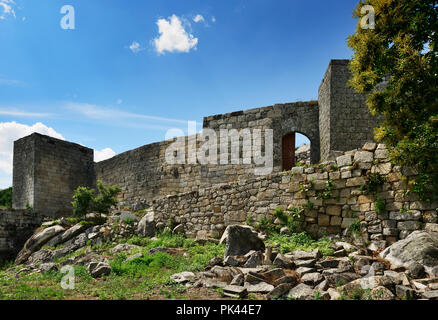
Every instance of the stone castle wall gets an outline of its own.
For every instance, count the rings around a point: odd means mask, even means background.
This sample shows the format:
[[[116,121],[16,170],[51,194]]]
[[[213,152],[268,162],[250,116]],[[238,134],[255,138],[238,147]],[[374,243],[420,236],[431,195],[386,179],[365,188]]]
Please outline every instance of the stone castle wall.
[[[333,234],[339,233],[355,221],[360,222],[360,230],[365,241],[392,243],[427,224],[436,222],[438,203],[420,202],[414,193],[407,196],[408,180],[414,177],[412,170],[403,170],[399,167],[391,165],[386,156],[386,150],[383,145],[368,143],[361,149],[346,152],[334,161],[325,163],[325,167],[296,167],[288,172],[280,172],[264,177],[255,177],[248,179],[201,189],[191,192],[157,199],[150,203],[150,209],[154,211],[156,220],[166,223],[171,219],[184,225],[187,234],[194,236],[219,236],[228,224],[243,223],[251,216],[252,220],[257,221],[263,216],[268,216],[278,207],[306,208],[303,216],[304,230],[316,235]],[[370,173],[378,173],[385,178],[384,184],[378,187],[376,194],[364,192],[363,186],[367,185],[368,177]],[[379,197],[385,204],[385,209],[378,212],[375,203]]]
[[[182,137],[185,148],[186,163],[173,165],[165,162],[165,151],[174,143],[175,139],[147,145],[121,154],[107,160],[95,164],[95,178],[109,185],[118,185],[123,189],[120,197],[121,205],[135,208],[141,208],[143,203],[159,197],[194,191],[201,187],[206,187],[221,183],[245,179],[255,175],[254,170],[258,165],[242,163],[244,139],[242,135],[240,139],[240,164],[231,164],[231,157],[228,155],[228,164],[190,164],[189,158],[190,152],[188,148],[189,142],[189,137]],[[242,129],[260,129],[262,133],[262,145],[264,145],[264,134],[266,129],[273,129],[274,166],[272,172],[281,172],[281,137],[285,134],[296,131],[305,133],[312,141],[311,159],[315,162],[319,159],[318,120],[318,107],[316,102],[308,102],[306,103],[295,103],[278,105],[213,116],[204,118],[204,128],[214,129],[217,135],[218,155],[220,155],[221,129],[236,129],[240,134]],[[196,137],[198,149],[203,143],[200,134],[190,137]],[[228,143],[228,152],[231,153],[232,144],[229,138]]]
[[[93,163],[93,150],[72,143],[36,134],[14,142],[14,186],[13,207],[20,209],[30,206],[45,215],[56,217],[72,214],[71,200],[75,189],[79,186],[95,186],[97,180],[101,180],[108,185],[118,185],[123,190],[120,199],[121,205],[134,209],[143,208],[144,204],[160,197],[194,191],[223,183],[249,179],[257,176],[255,169],[263,168],[261,165],[238,163],[219,164],[215,163],[201,164],[188,161],[183,164],[169,164],[165,159],[165,152],[176,140],[162,141],[125,152],[105,161]],[[282,172],[282,137],[290,133],[297,132],[309,137],[310,143],[310,162],[316,163],[338,152],[360,147],[366,141],[372,141],[373,121],[364,102],[364,98],[354,93],[346,84],[349,77],[348,60],[332,60],[326,73],[319,91],[319,101],[288,103],[205,117],[202,128],[215,130],[218,142],[218,154],[222,153],[220,149],[220,129],[235,129],[241,133],[248,128],[253,133],[256,128],[262,130],[262,155],[268,146],[273,148],[273,160],[272,173]],[[176,139],[185,146],[187,161],[195,154],[188,149],[189,137]],[[264,134],[269,129],[273,131],[273,143],[268,145],[264,144]],[[240,154],[243,159],[243,145],[252,144],[241,137]],[[196,135],[198,148],[202,143],[202,134]],[[232,151],[230,144],[228,152]]]
[[[41,217],[35,213],[27,210],[0,210],[0,261],[7,261],[16,256],[16,255],[22,248],[25,242],[41,224]]]

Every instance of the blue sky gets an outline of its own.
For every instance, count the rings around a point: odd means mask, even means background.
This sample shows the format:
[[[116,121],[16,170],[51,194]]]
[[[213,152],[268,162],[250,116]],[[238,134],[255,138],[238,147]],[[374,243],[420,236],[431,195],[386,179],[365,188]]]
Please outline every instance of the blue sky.
[[[164,140],[167,129],[175,127],[185,129],[187,119],[201,123],[204,116],[281,103],[316,99],[318,87],[330,60],[348,58],[353,55],[346,45],[346,37],[354,31],[356,23],[351,14],[358,0],[321,1],[277,0],[169,0],[151,1],[129,0],[0,0],[0,154],[0,188],[11,185],[11,142],[18,137],[36,130],[88,146],[102,152],[102,157],[121,152],[149,143]],[[61,29],[61,8],[65,5],[72,5],[75,11],[75,30]]]

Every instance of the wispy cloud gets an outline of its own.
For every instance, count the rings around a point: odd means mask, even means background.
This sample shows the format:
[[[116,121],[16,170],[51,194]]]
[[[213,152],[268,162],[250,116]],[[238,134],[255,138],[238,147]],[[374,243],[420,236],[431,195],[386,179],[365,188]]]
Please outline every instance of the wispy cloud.
[[[160,36],[154,39],[153,42],[156,50],[158,54],[162,54],[166,52],[189,52],[193,49],[195,50],[198,43],[198,38],[196,38],[191,34],[187,32],[182,24],[181,19],[174,14],[168,20],[164,19],[160,19],[156,22]],[[186,23],[190,26],[189,22]]]
[[[106,108],[91,104],[83,103],[68,102],[64,104],[66,108],[73,111],[78,112],[85,116],[89,118],[102,120],[103,119],[136,119],[151,120],[161,122],[167,122],[174,123],[187,124],[187,120],[182,120],[148,115],[129,112],[111,108]]]
[[[7,18],[5,17],[11,16],[15,18],[16,17],[14,9],[15,3],[13,0],[0,0],[0,20],[3,20]]]
[[[19,80],[7,79],[0,77],[0,85],[13,86],[24,86],[25,84],[25,83]]]
[[[133,41],[129,47],[129,48],[133,53],[137,53],[145,49],[143,48],[142,48],[139,42],[135,41]]]
[[[4,109],[0,108],[0,115],[10,116],[23,117],[34,117],[38,118],[51,116],[51,114],[47,113],[37,113],[24,111],[20,110],[12,109]]]
[[[194,18],[193,20],[195,23],[204,22],[205,20],[203,16],[199,14],[197,14]]]

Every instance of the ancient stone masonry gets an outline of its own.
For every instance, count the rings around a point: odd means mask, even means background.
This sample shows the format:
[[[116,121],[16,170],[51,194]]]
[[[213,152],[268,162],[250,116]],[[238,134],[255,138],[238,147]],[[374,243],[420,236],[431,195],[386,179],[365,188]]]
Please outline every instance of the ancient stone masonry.
[[[17,209],[24,209],[31,207],[37,212],[43,213],[47,216],[58,217],[71,214],[72,210],[71,202],[74,191],[78,186],[86,186],[91,187],[95,185],[93,162],[93,150],[76,144],[34,133],[33,134],[14,142],[13,199],[13,207]]]
[[[337,151],[346,151],[357,148],[369,141],[373,141],[373,128],[377,127],[380,119],[372,116],[365,104],[365,96],[357,93],[348,85],[348,81],[351,76],[348,66],[349,60],[332,60],[320,86],[318,99],[319,105],[319,115],[320,119],[319,126],[320,133],[321,159],[327,159],[331,156],[335,156]]]
[[[415,194],[406,195],[408,181],[415,173],[392,165],[386,157],[386,150],[383,144],[367,143],[363,148],[346,152],[335,160],[324,163],[324,167],[294,167],[291,171],[275,173],[269,176],[249,179],[200,189],[196,191],[158,199],[150,203],[150,210],[154,211],[156,220],[166,223],[170,218],[184,225],[186,233],[193,236],[216,236],[221,234],[227,225],[245,223],[249,215],[255,223],[263,216],[269,216],[278,206],[286,209],[291,207],[304,208],[303,229],[315,235],[336,234],[346,229],[354,222],[358,224],[364,241],[371,241],[377,246],[384,248],[386,244],[390,244],[409,235],[412,231],[427,228],[429,224],[437,222],[437,203],[420,202]],[[366,187],[369,182],[370,173],[380,175],[383,179],[384,183],[376,187],[376,194],[367,192]],[[384,202],[384,208],[376,208],[376,202]]]
[[[76,186],[94,186],[97,180],[101,180],[106,184],[119,186],[122,190],[120,205],[133,209],[141,209],[150,201],[172,195],[196,191],[200,188],[207,188],[218,184],[258,177],[254,170],[260,165],[238,162],[201,164],[189,161],[183,164],[170,164],[165,159],[166,151],[176,140],[169,140],[148,145],[123,153],[105,161],[93,163],[93,150],[75,144],[35,134],[14,142],[14,192],[13,207],[22,209],[30,206],[43,215],[58,216],[72,214],[71,199]],[[262,152],[266,154],[268,146],[273,148],[273,162],[270,173],[278,173],[291,166],[284,164],[285,145],[284,138],[300,132],[310,139],[310,163],[316,163],[321,160],[333,159],[344,151],[361,147],[364,142],[373,140],[373,127],[378,123],[370,114],[365,104],[365,99],[348,88],[347,83],[349,77],[348,60],[332,60],[325,75],[319,91],[318,101],[288,103],[205,117],[203,121],[204,132],[212,128],[217,134],[218,146],[221,139],[220,129],[235,130],[239,138],[239,154],[245,154],[245,145],[254,148],[254,141],[245,141],[245,131],[262,130],[262,135],[270,130],[273,134],[272,143],[266,144],[262,137]],[[194,155],[188,150],[189,140],[195,136],[199,147],[202,134],[181,138],[186,144],[187,161]],[[228,151],[235,148],[230,142]]]
[[[26,240],[32,235],[35,229],[41,225],[41,217],[35,213],[27,210],[0,210],[0,261],[6,261],[14,257],[21,249]]]

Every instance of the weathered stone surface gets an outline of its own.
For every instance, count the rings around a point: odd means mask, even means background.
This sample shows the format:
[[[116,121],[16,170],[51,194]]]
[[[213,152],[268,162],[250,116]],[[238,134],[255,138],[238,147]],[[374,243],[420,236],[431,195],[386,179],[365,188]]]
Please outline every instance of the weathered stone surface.
[[[248,295],[248,291],[247,288],[240,286],[232,285],[228,285],[223,288],[223,290],[224,294],[231,297],[244,298]]]
[[[308,273],[311,273],[317,270],[315,268],[305,267],[298,267],[300,268],[296,269],[296,274],[300,277],[301,277]]]
[[[49,250],[40,250],[38,251],[33,253],[28,259],[28,263],[32,264],[45,263],[52,262],[53,260],[53,252]]]
[[[389,261],[393,270],[401,267],[408,268],[413,263],[418,263],[424,266],[425,270],[429,273],[433,267],[438,265],[438,233],[431,233],[423,231],[415,231],[408,236],[408,237],[393,244],[382,252],[380,254],[381,257]]]
[[[396,285],[395,289],[396,291],[396,296],[401,299],[403,299],[412,300],[416,298],[416,292],[411,287],[400,285]]]
[[[284,283],[279,285],[269,292],[266,297],[267,297],[268,300],[279,298],[289,292],[292,286],[291,283]]]
[[[137,253],[137,254],[132,255],[127,258],[124,262],[125,263],[127,263],[136,259],[139,259],[144,257],[145,256],[141,253]]]
[[[126,244],[119,244],[112,248],[111,251],[113,254],[117,254],[122,252],[129,251],[140,247],[136,246],[138,245]]]
[[[171,277],[172,280],[177,283],[185,283],[190,281],[194,279],[195,278],[195,274],[192,272],[180,272],[182,273],[173,274]]]
[[[109,275],[111,271],[111,268],[109,264],[104,262],[90,262],[87,267],[87,271],[92,277],[97,278],[98,278],[105,275]]]
[[[289,295],[288,293],[288,298],[290,298],[298,300],[313,300],[315,295],[315,292],[313,288],[305,284],[299,284],[290,290]]]
[[[320,259],[322,256],[321,252],[317,249],[316,249],[312,251],[306,251],[298,250],[294,251],[292,255],[290,257],[295,260],[303,260]],[[284,256],[289,257],[288,253]]]
[[[258,251],[253,253],[252,253],[244,265],[245,268],[254,268],[261,265],[264,257],[262,252]]]
[[[250,284],[252,283],[245,282],[244,287],[251,293],[267,293],[271,292],[274,288],[275,287],[265,282],[261,282],[254,284]]]
[[[43,245],[52,238],[64,231],[66,230],[62,226],[56,225],[55,226],[49,227],[35,234],[25,243],[24,248],[29,250],[31,251],[35,251],[42,247],[42,245]]]
[[[314,273],[308,273],[302,276],[301,281],[301,282],[306,284],[312,286],[312,287],[317,285],[324,280],[324,278],[320,273],[316,272]]]
[[[65,231],[49,240],[46,245],[49,246],[54,247],[67,241],[76,236],[86,229],[88,227],[85,225],[81,225],[83,224],[78,223]]]
[[[276,286],[277,286],[284,283],[290,283],[292,287],[293,286],[296,284],[297,284],[298,280],[295,277],[291,276],[284,276],[274,281],[273,285]]]
[[[55,271],[59,270],[58,269],[55,263],[51,262],[52,263],[44,263],[39,266],[39,270],[42,272]]]
[[[226,229],[219,243],[226,243],[225,257],[231,255],[235,256],[244,255],[251,250],[260,251],[264,251],[265,247],[263,240],[260,239],[257,234],[251,227],[238,225],[229,225]]]
[[[243,274],[239,274],[235,276],[232,280],[230,284],[231,285],[238,286],[242,286],[244,282],[244,276]]]
[[[431,291],[426,291],[422,294],[423,298],[433,300],[438,300],[438,290],[429,290]]]
[[[278,254],[274,260],[273,264],[278,267],[283,268],[289,269],[294,267],[295,265],[292,261],[292,260],[286,257],[281,254]]]
[[[371,290],[370,295],[373,300],[394,300],[395,296],[390,290],[385,287],[381,286],[379,286]]]
[[[150,211],[142,218],[138,224],[136,232],[137,232],[137,234],[143,237],[151,237],[155,236],[156,228],[155,215],[154,211]]]

